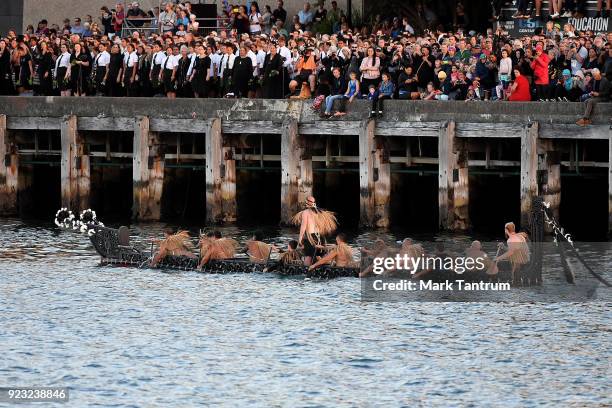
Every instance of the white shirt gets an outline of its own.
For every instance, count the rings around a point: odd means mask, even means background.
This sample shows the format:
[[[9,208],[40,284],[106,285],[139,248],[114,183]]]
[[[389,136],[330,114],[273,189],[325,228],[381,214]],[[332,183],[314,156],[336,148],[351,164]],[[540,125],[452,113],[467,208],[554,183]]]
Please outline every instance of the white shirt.
[[[284,63],[283,61],[283,66],[286,68],[290,68],[292,64],[292,58],[291,51],[286,47],[284,46],[279,48],[278,52],[281,57],[285,59]]]
[[[256,55],[257,59],[258,67],[260,70],[263,69],[264,61],[265,63],[266,52],[262,50],[259,50]]]
[[[110,55],[107,51],[103,51],[97,55],[94,61],[94,65],[97,67],[106,67],[110,62]]]
[[[249,15],[249,22],[250,26],[249,27],[250,33],[259,32],[261,31],[261,26],[259,22],[260,17],[261,19],[261,14],[259,13],[254,14],[256,15],[250,14]]]
[[[223,78],[223,74],[225,69],[233,69],[234,62],[235,58],[235,54],[224,54],[222,57],[220,69],[220,78]]]
[[[162,51],[158,51],[160,52],[156,52],[153,57],[153,61],[152,70],[154,65],[162,65],[166,57],[165,53]]]
[[[215,77],[219,76],[219,72],[220,66],[219,64],[221,60],[222,54],[218,53],[213,53],[215,54],[210,55],[211,63],[214,67],[211,67],[211,73],[213,77]]]
[[[190,77],[197,58],[197,54],[195,53],[193,53],[188,56],[190,59],[190,64],[187,73],[187,77]]]
[[[70,60],[71,54],[67,52],[66,52],[62,54],[57,58],[55,66],[54,75],[57,76],[57,72],[58,68],[62,67],[69,68],[70,66]]]
[[[163,63],[162,65],[162,69],[169,69],[171,70],[177,67],[180,56],[178,56],[170,55],[165,58]]]
[[[124,62],[127,66],[129,68],[133,67],[138,61],[138,56],[136,52],[134,50],[133,52],[129,54],[125,54],[123,60]]]
[[[257,56],[252,50],[249,50],[247,53],[247,57],[248,57],[251,59],[253,68],[253,76],[256,76],[257,74],[258,65]]]

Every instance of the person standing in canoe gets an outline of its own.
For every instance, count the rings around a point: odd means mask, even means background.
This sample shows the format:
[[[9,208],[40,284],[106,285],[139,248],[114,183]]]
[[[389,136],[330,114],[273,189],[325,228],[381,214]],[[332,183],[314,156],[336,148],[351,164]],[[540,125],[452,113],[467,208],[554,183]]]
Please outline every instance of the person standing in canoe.
[[[183,256],[191,258],[196,258],[196,256],[193,252],[194,248],[193,244],[190,239],[189,233],[186,231],[181,231],[174,233],[169,230],[165,232],[166,236],[164,240],[158,241],[159,245],[159,250],[155,255],[150,264],[153,267],[157,266],[159,262],[167,256]]]
[[[303,249],[304,258],[304,264],[309,267],[320,253],[316,246],[324,246],[324,237],[333,233],[337,228],[337,220],[333,212],[328,211],[317,208],[315,198],[311,196],[307,198],[305,205],[307,207],[295,215],[292,219],[292,224],[300,226],[300,230],[298,242],[299,246]]]
[[[530,251],[527,241],[528,235],[524,232],[516,232],[516,228],[514,222],[509,222],[505,224],[505,235],[507,239],[507,251],[501,255],[497,256],[494,260],[496,265],[500,261],[506,261],[510,262],[512,269],[512,280],[515,281],[515,273],[523,266],[529,263],[530,259]],[[500,248],[502,248],[504,244],[500,244]]]

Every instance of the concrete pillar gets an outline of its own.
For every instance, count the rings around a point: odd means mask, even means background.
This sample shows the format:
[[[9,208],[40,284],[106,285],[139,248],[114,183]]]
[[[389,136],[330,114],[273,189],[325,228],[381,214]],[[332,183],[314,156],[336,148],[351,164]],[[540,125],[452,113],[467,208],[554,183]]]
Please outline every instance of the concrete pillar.
[[[375,127],[375,121],[369,119],[362,122],[359,137],[359,161],[360,183],[360,226],[367,227],[377,227],[384,228],[389,226],[390,175],[390,169],[388,159],[388,153],[381,140],[378,145],[374,134]]]
[[[222,175],[222,182],[221,186],[223,215],[223,222],[235,222],[237,218],[236,183],[236,162],[233,155],[233,149],[230,145],[229,146],[223,147],[224,171]]]
[[[439,228],[449,230],[466,230],[469,226],[469,187],[468,154],[467,149],[455,137],[455,121],[451,121],[440,127],[439,141],[438,146],[439,168]]]
[[[61,126],[61,201],[62,206],[70,209],[74,212],[80,211],[89,208],[90,178],[90,165],[88,156],[85,147],[84,138],[78,133],[77,126],[77,117],[73,115],[62,117]]]
[[[537,142],[538,140],[539,126],[538,122],[535,122],[525,128],[521,136],[521,165],[520,180],[521,214],[521,228],[526,228],[529,224],[529,219],[531,211],[533,198],[538,195],[537,171],[538,165]]]
[[[281,216],[280,220],[282,225],[288,225],[291,219],[300,209],[298,181],[300,177],[300,160],[302,152],[299,143],[298,124],[295,119],[291,119],[284,124],[281,136]]]
[[[18,211],[17,203],[18,193],[18,157],[16,147],[11,143],[6,126],[6,115],[0,115],[0,215],[8,216],[9,215],[16,215]]]
[[[132,219],[142,221],[155,221],[160,219],[161,207],[161,197],[163,193],[164,163],[158,135],[150,132],[149,119],[147,116],[140,116],[135,119],[133,149],[133,161],[132,165],[133,175],[133,196]]]
[[[206,161],[206,221],[213,224],[223,222],[222,170],[223,158],[222,137],[221,118],[214,118],[209,120],[205,137]]]

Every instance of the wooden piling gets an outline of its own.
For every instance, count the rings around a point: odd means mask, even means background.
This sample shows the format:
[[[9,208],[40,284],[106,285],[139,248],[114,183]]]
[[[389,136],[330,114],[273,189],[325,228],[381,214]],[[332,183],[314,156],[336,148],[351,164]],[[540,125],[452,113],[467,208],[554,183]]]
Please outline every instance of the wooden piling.
[[[521,228],[527,228],[529,223],[529,217],[531,212],[532,200],[538,193],[537,172],[538,164],[537,143],[539,131],[539,126],[538,122],[534,122],[530,126],[526,126],[521,136],[521,163],[520,180],[521,214]]]
[[[139,116],[135,118],[134,126],[132,166],[133,178],[133,194],[132,217],[134,220],[145,221],[156,221],[160,219],[161,211],[161,198],[163,193],[164,163],[163,154],[159,137],[156,133],[150,131],[150,119],[146,116]]]
[[[1,114],[0,117],[0,215],[16,215],[18,209],[17,205],[18,193],[18,156],[14,145],[9,139],[6,123],[6,115]]]
[[[60,127],[61,135],[61,205],[74,211],[80,211],[89,208],[90,178],[90,168],[89,157],[87,154],[83,136],[78,134],[77,125],[77,118],[74,114],[62,118]]]
[[[308,197],[313,195],[313,172],[312,161],[311,156],[306,153],[303,153],[299,164],[300,174],[298,181],[298,203],[304,203]]]
[[[223,222],[222,169],[223,160],[222,135],[221,118],[212,118],[207,123],[205,139],[206,159],[206,222],[214,224]]]
[[[553,140],[544,140],[540,139],[538,143],[539,149],[538,169],[538,188],[539,194],[543,196],[543,201],[549,204],[549,209],[557,220],[559,221],[561,196],[561,152],[556,149]]]
[[[439,228],[446,230],[466,230],[469,226],[469,184],[468,161],[468,153],[463,143],[459,143],[455,136],[455,122],[451,121],[440,126],[438,147],[439,167]]]
[[[391,183],[390,178],[390,166],[388,158],[388,152],[384,144],[383,139],[379,139],[378,144],[375,135],[375,120],[368,119],[363,121],[360,128],[359,141],[359,162],[360,184],[360,226],[365,227],[372,227],[385,228],[389,226],[389,212],[390,190]]]
[[[236,181],[236,162],[233,153],[233,147],[229,146],[224,146],[223,149],[224,171],[222,175],[221,193],[222,197],[223,222],[235,222],[237,218]]]
[[[375,223],[375,227],[380,228],[388,228],[390,225],[390,219],[389,215],[390,211],[391,179],[391,166],[389,160],[389,153],[387,149],[382,147],[376,149],[375,154],[375,170],[374,187]]]
[[[153,165],[149,165],[148,200],[145,212],[145,219],[157,221],[161,218],[161,203],[163,192],[165,165],[164,154],[159,134],[155,132],[149,132],[149,138],[150,148],[148,161]]]
[[[283,131],[281,135],[281,215],[280,220],[282,225],[288,225],[294,215],[298,212],[300,207],[298,181],[300,177],[300,167],[301,149],[299,145],[298,123],[295,119],[291,119],[283,124]]]

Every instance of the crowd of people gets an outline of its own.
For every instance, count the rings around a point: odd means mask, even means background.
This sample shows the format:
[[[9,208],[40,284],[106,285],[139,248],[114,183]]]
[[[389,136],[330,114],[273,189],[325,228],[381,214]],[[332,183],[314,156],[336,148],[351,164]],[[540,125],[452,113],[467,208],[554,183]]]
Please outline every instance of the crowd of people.
[[[175,97],[295,98],[314,99],[324,115],[342,115],[345,105],[359,98],[371,100],[372,115],[383,114],[384,99],[429,100],[590,101],[609,101],[612,73],[612,33],[577,32],[571,24],[561,25],[552,18],[534,35],[512,38],[497,25],[481,34],[463,30],[415,30],[407,18],[375,19],[371,25],[353,26],[334,0],[328,11],[322,1],[314,7],[309,2],[293,17],[288,16],[282,0],[278,0],[275,9],[252,2],[247,6],[226,4],[228,26],[206,31],[201,29],[189,2],[165,4],[162,10],[143,11],[135,1],[126,11],[120,3],[112,9],[103,6],[97,22],[91,16],[64,22],[64,27],[49,26],[45,20],[20,35],[13,29],[0,39],[0,94],[41,95]],[[123,29],[125,19],[132,19],[129,32]],[[334,104],[337,99],[347,103]]]

